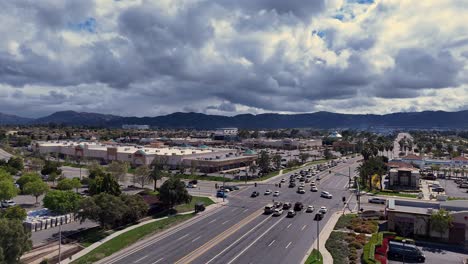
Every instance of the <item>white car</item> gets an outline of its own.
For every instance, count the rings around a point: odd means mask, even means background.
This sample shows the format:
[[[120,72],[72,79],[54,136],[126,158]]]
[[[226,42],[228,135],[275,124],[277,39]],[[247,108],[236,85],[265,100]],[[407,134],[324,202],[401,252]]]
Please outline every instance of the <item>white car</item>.
[[[271,190],[267,189],[264,193],[264,195],[269,195],[273,192]]]
[[[1,203],[1,207],[2,207],[6,208],[15,206],[17,204],[12,200],[3,200]]]
[[[325,198],[332,199],[332,194],[330,194],[330,193],[326,191],[322,191],[320,196]]]
[[[282,215],[283,211],[283,209],[281,208],[276,208],[273,213],[274,216],[278,216]]]
[[[327,209],[325,206],[323,206],[319,209],[319,213],[324,214],[326,214],[328,210]]]
[[[287,180],[283,178],[281,181],[281,183],[285,183],[286,181]]]
[[[305,187],[305,183],[303,182],[301,182],[300,185],[300,187]]]
[[[277,197],[281,194],[280,193],[279,191],[275,191],[273,194],[273,196]]]
[[[298,187],[297,192],[297,193],[301,194],[305,194],[306,192],[303,187]]]
[[[313,212],[314,210],[314,206],[313,205],[309,205],[306,210],[307,213]]]
[[[311,191],[314,192],[318,192],[318,189],[315,185],[311,187]]]

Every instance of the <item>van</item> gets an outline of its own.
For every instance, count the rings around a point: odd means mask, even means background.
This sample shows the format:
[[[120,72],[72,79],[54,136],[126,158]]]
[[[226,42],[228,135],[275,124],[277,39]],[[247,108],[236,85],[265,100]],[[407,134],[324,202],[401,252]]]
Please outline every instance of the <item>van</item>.
[[[424,263],[425,261],[425,255],[421,252],[422,251],[413,244],[405,243],[403,243],[394,241],[390,241],[389,244],[389,249],[387,254],[389,259],[395,260],[408,261],[416,261],[420,263]]]
[[[264,214],[269,214],[273,213],[274,209],[276,209],[276,207],[272,204],[267,204],[264,208]]]

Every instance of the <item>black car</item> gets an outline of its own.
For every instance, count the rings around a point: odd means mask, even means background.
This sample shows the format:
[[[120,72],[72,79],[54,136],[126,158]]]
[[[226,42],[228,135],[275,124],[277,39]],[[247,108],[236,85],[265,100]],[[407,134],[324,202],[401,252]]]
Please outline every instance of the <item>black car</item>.
[[[288,187],[291,188],[293,188],[297,185],[293,182],[291,182]]]
[[[287,217],[291,218],[295,216],[296,214],[297,213],[293,210],[289,210],[287,214]]]
[[[286,202],[283,204],[283,209],[286,210],[290,209],[292,205],[290,204],[292,203]]]
[[[304,205],[300,202],[296,202],[294,206],[294,211],[301,211],[303,209]]]
[[[420,263],[424,263],[425,261],[425,256],[421,251],[419,248],[412,244],[408,243],[403,243],[394,241],[390,241],[389,244],[389,249],[387,255],[388,255],[388,259],[395,260],[399,260],[407,262],[411,261],[415,261]]]
[[[251,195],[252,198],[253,196],[253,198],[258,196],[261,194],[259,192],[255,191],[253,191]]]

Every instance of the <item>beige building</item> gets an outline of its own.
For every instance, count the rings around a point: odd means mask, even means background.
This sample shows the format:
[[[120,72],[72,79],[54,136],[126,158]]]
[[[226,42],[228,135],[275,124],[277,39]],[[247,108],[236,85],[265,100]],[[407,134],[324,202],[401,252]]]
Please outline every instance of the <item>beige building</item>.
[[[34,151],[44,154],[49,153],[73,159],[78,159],[82,158],[98,160],[105,163],[113,161],[118,161],[127,162],[135,166],[142,165],[150,165],[155,159],[159,159],[171,167],[174,168],[181,165],[189,167],[195,165],[202,170],[208,168],[209,172],[247,166],[256,160],[257,155],[249,155],[234,149],[210,148],[206,146],[194,147],[158,147],[127,145],[122,145],[106,143],[86,142],[60,141],[43,141],[33,143],[32,147]]]
[[[438,204],[433,204],[431,208],[412,206],[391,205],[391,201],[386,209],[386,213],[388,221],[388,227],[389,231],[393,231],[402,236],[409,237],[433,238],[437,240],[462,245],[468,245],[468,202],[460,200],[461,201],[449,201]],[[441,234],[431,229],[431,214],[442,208],[450,212],[453,218],[452,228]]]
[[[291,149],[299,149],[314,148],[318,148],[322,146],[322,139],[307,139],[309,140],[301,139],[288,139],[290,138],[284,139],[259,139],[248,139],[241,141],[245,145],[253,148],[266,147],[272,148]]]
[[[417,189],[419,188],[419,184],[420,174],[419,169],[413,168],[405,168],[401,167],[403,168],[396,168],[390,169],[389,174],[389,187],[392,189]]]

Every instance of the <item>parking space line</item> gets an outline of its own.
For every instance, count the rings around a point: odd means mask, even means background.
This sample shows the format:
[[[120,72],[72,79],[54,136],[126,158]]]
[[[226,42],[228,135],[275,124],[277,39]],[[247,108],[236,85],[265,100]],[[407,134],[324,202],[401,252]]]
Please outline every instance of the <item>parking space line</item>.
[[[243,213],[247,212],[249,209],[245,209],[244,211],[243,209]]]
[[[287,227],[288,230],[292,224],[289,224]]]
[[[273,242],[272,240],[268,246],[269,248],[275,241],[274,239]]]
[[[287,249],[292,243],[293,242],[289,242],[285,248]]]
[[[301,230],[302,231],[308,226],[306,225],[304,225]]]

